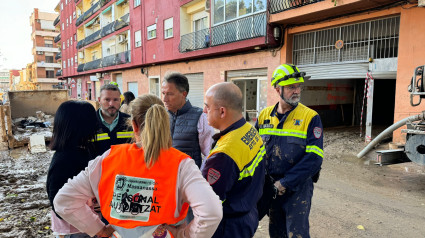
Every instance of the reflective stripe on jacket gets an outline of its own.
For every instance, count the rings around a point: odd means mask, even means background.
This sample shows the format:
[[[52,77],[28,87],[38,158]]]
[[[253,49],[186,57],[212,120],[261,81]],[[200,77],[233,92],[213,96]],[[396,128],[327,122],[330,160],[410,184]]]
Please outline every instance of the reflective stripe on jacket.
[[[318,114],[313,110],[298,102],[298,105],[283,115],[283,117],[279,122],[277,111],[278,104],[265,108],[260,114],[256,126],[264,142],[267,151],[266,162],[267,173],[272,176],[275,180],[280,180],[283,186],[290,190],[296,190],[297,186],[318,172],[322,163],[323,157],[323,128]]]
[[[158,159],[152,167],[148,169],[144,160],[144,150],[135,144],[112,145],[110,154],[102,161],[102,173],[98,188],[99,198],[102,214],[110,224],[126,228],[133,228],[139,226],[149,226],[163,224],[174,224],[185,218],[188,208],[188,204],[184,204],[180,213],[176,214],[177,207],[176,188],[178,176],[178,170],[181,162],[189,156],[173,148],[166,150],[162,150]]]

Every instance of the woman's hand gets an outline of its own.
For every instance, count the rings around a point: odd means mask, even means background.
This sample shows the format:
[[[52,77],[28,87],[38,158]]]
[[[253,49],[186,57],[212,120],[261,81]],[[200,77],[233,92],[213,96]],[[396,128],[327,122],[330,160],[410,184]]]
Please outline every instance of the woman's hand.
[[[187,224],[186,220],[184,223],[176,227],[174,226],[167,225],[165,226],[168,231],[174,236],[172,237],[178,238],[182,238],[186,237],[184,233],[184,229],[186,228]]]
[[[114,229],[111,225],[107,224],[109,225],[104,226],[96,235],[98,237],[110,237],[115,230]]]

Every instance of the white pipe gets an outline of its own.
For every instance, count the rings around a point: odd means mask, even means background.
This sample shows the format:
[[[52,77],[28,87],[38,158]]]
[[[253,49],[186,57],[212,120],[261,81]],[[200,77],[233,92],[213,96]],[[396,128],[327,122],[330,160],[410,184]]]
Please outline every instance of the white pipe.
[[[404,126],[407,122],[423,120],[425,119],[425,112],[421,112],[423,113],[411,116],[410,116],[399,121],[395,123],[386,129],[382,132],[364,148],[357,156],[359,158],[363,157],[367,153],[386,136],[396,130],[402,126]]]

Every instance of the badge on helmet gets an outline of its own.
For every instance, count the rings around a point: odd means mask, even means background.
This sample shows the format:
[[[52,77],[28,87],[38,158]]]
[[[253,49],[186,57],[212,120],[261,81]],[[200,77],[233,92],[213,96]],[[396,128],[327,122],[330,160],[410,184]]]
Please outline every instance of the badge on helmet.
[[[289,64],[283,64],[276,68],[276,69],[273,73],[273,75],[271,79],[271,85],[274,86],[285,86],[298,83],[303,83],[305,77],[307,81],[306,73],[304,72],[300,72],[300,71],[295,65]]]

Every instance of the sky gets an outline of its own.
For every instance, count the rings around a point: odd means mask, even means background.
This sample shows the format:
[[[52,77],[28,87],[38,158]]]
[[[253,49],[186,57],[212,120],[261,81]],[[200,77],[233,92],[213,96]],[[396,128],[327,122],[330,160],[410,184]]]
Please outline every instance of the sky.
[[[30,17],[35,7],[43,12],[49,12],[54,13],[54,9],[59,1],[60,0],[1,0],[2,5],[0,9],[0,69],[21,69],[33,61],[32,49]]]

